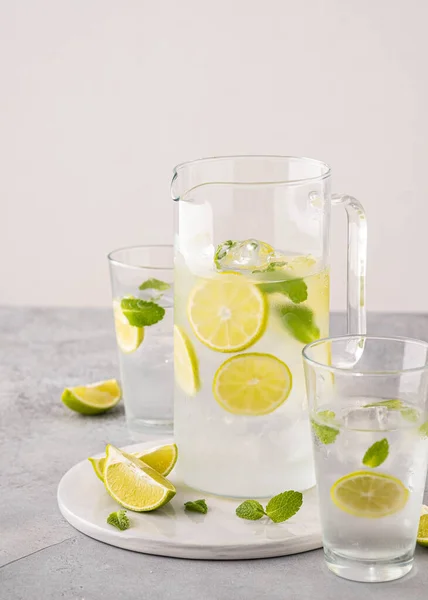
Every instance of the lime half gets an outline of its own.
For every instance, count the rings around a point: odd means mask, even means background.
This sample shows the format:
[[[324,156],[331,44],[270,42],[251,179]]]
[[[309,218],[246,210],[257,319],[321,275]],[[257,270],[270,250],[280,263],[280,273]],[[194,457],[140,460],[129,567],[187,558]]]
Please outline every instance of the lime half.
[[[121,396],[121,391],[118,382],[114,379],[92,384],[67,388],[63,392],[61,398],[64,404],[69,408],[81,414],[90,415],[94,415],[102,413],[116,406],[120,400]]]
[[[366,471],[356,471],[341,478],[333,485],[330,492],[333,503],[341,510],[357,517],[368,518],[381,518],[399,512],[407,503],[409,492],[402,482],[391,475]]]
[[[123,507],[133,511],[141,512],[152,511],[168,503],[174,496],[176,491],[173,485],[166,479],[151,467],[143,463],[135,457],[120,450],[109,444],[106,449],[106,459],[104,471],[104,480],[105,486],[110,495]]]
[[[428,506],[424,505],[423,504],[422,508],[417,537],[417,541],[421,546],[428,547]]]

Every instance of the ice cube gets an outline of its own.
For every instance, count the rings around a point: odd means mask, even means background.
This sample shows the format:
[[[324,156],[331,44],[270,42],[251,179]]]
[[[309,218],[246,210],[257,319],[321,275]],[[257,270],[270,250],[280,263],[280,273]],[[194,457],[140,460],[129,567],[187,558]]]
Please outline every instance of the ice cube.
[[[388,408],[384,406],[375,406],[371,407],[361,407],[350,410],[344,417],[344,423],[346,428],[355,430],[370,431],[385,430],[388,426]]]
[[[218,269],[223,270],[251,270],[262,269],[268,267],[271,258],[275,256],[275,251],[268,243],[254,239],[248,239],[243,241],[235,241],[229,240],[219,245],[216,250],[215,257],[215,262]]]

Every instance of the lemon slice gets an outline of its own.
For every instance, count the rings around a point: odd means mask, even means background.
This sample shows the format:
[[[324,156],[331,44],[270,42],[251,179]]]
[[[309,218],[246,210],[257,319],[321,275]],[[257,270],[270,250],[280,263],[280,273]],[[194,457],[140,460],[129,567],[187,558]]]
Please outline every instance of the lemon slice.
[[[421,514],[417,536],[417,542],[422,546],[428,547],[428,506],[423,505],[421,510]]]
[[[182,390],[189,396],[193,396],[199,391],[200,387],[199,371],[198,360],[192,344],[186,333],[178,326],[174,324],[174,369],[176,381]]]
[[[130,325],[121,308],[121,304],[120,300],[114,300],[113,303],[114,316],[116,335],[118,345],[122,352],[127,353],[133,353],[140,345],[144,338],[144,327],[138,327]]]
[[[267,316],[267,309],[265,297],[258,287],[239,274],[229,273],[210,280],[206,280],[196,285],[190,294],[188,305],[188,317],[195,334],[201,342],[213,350],[221,352],[236,352],[247,348],[256,342],[262,335],[266,326]]]
[[[393,514],[401,510],[407,502],[409,494],[408,490],[400,480],[390,475],[365,471],[356,471],[341,478],[335,482],[330,491],[332,500],[337,507],[343,511],[357,517],[370,518],[379,518]]]
[[[135,457],[120,450],[109,444],[106,449],[107,454],[104,471],[104,481],[106,489],[115,500],[125,508],[139,512],[152,511],[168,503],[174,496],[176,491],[173,485],[166,479],[151,467],[143,463]]]
[[[280,406],[288,397],[292,387],[292,376],[288,366],[273,355],[257,353],[249,353],[235,356],[224,362],[219,368],[214,376],[213,389],[214,396],[220,405],[229,412],[239,415],[264,415],[272,412]]]
[[[177,462],[178,454],[178,450],[176,444],[170,444],[158,447],[145,453],[132,453],[132,455],[154,469],[160,474],[165,477],[171,472]],[[104,482],[104,471],[106,456],[99,458],[90,457],[89,460],[92,465],[95,473],[100,480]]]
[[[63,403],[69,408],[79,413],[89,415],[93,415],[102,413],[116,406],[120,400],[121,396],[121,391],[118,382],[114,379],[88,385],[66,388],[63,392],[61,398]]]

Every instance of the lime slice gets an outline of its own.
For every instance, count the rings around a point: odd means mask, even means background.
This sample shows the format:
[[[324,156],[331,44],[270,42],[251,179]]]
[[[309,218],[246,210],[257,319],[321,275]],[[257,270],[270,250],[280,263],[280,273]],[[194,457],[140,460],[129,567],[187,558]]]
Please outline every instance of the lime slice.
[[[422,507],[421,514],[417,536],[417,542],[422,546],[428,547],[428,506],[424,505]]]
[[[121,309],[121,304],[120,300],[114,300],[113,303],[114,316],[116,335],[118,345],[121,351],[128,354],[134,352],[141,344],[144,338],[144,327],[138,327],[130,325],[128,320]]]
[[[356,471],[341,478],[333,485],[330,492],[332,500],[337,507],[343,511],[357,517],[368,518],[379,518],[393,514],[401,510],[407,502],[409,494],[408,490],[400,480],[390,475],[365,471]]]
[[[198,360],[192,344],[186,333],[178,326],[174,324],[174,369],[176,381],[182,390],[189,396],[193,396],[199,391],[200,386]]]
[[[256,342],[262,335],[266,326],[267,318],[267,309],[265,297],[257,287],[240,274],[229,273],[210,280],[206,280],[196,285],[190,295],[188,305],[188,317],[195,334],[201,342],[213,350],[221,352],[236,352],[247,348]]]
[[[120,400],[121,396],[121,391],[118,382],[114,379],[87,385],[70,388],[66,388],[63,392],[61,398],[64,404],[69,408],[79,413],[89,415],[94,415],[102,413],[116,406]]]
[[[105,486],[110,495],[123,507],[138,512],[152,511],[168,503],[174,496],[176,491],[173,485],[151,467],[143,463],[134,456],[121,451],[112,445],[108,445],[106,449],[107,454],[104,471],[104,480]]]
[[[235,356],[224,362],[219,368],[214,376],[213,389],[214,396],[220,405],[229,412],[239,415],[264,415],[272,412],[280,406],[288,397],[292,387],[292,376],[288,366],[273,355],[257,353],[249,353]]]
[[[177,462],[178,454],[178,450],[176,444],[170,444],[155,448],[145,453],[133,453],[132,455],[154,469],[163,476],[168,475],[172,470]],[[104,481],[104,469],[106,456],[99,458],[90,457],[88,460],[90,461],[97,476],[101,481]]]

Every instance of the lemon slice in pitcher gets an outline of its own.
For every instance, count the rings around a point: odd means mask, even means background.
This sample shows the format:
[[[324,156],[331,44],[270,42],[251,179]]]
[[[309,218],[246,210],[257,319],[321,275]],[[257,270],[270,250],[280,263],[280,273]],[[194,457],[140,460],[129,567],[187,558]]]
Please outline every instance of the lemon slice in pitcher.
[[[330,492],[332,500],[337,507],[343,511],[357,517],[368,518],[381,518],[395,513],[401,510],[407,502],[409,494],[408,490],[400,480],[388,474],[365,471],[356,471],[341,478],[333,485]]]
[[[183,329],[174,324],[174,367],[175,379],[182,390],[189,396],[194,396],[200,388],[199,369],[197,357],[191,341]]]
[[[215,375],[213,385],[213,394],[220,405],[229,412],[238,415],[264,415],[272,412],[280,406],[288,397],[292,387],[292,375],[287,365],[271,354],[249,353],[235,356],[227,360],[220,366]]]
[[[233,273],[227,273],[216,278],[197,284],[191,292],[188,304],[188,317],[195,334],[201,342],[213,350],[221,352],[235,352],[248,348],[260,338],[266,326],[267,318],[267,310],[265,297],[258,287],[239,274]]]

